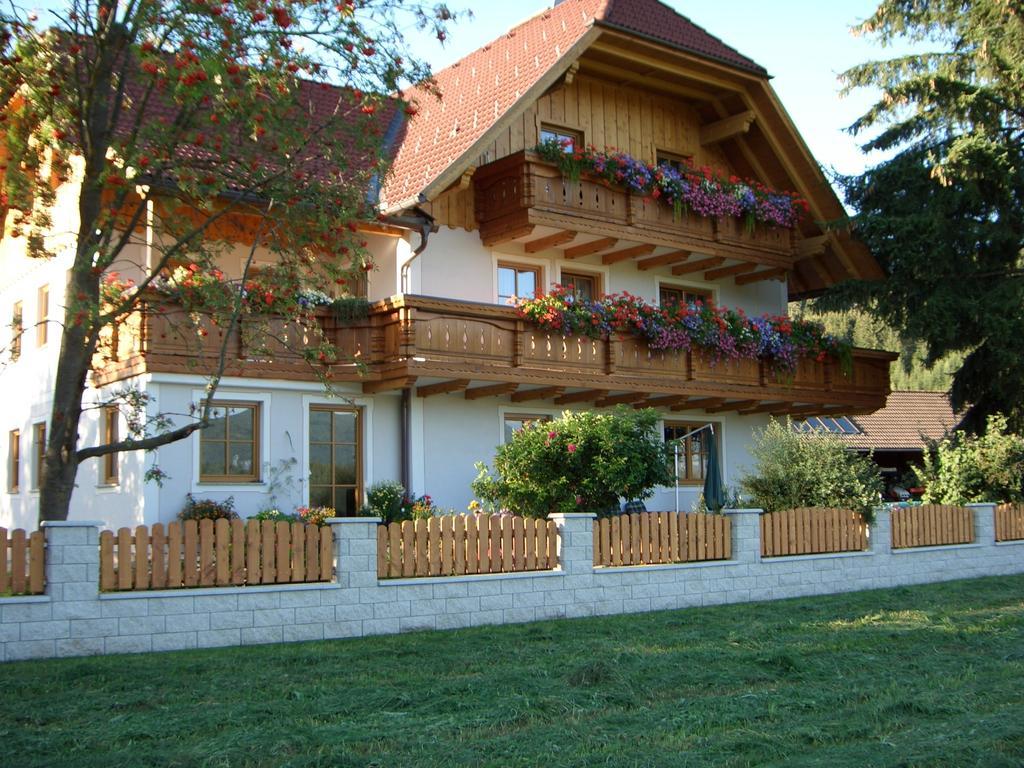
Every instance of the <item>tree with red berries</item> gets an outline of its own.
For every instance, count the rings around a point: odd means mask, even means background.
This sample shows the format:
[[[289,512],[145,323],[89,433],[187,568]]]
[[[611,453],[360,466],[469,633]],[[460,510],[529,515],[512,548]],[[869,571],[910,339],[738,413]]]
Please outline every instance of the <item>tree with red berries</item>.
[[[357,222],[377,217],[367,193],[386,170],[384,136],[392,116],[408,108],[393,96],[403,83],[430,83],[430,69],[407,51],[404,34],[409,27],[431,28],[442,41],[453,15],[445,6],[398,0],[126,0],[73,0],[48,23],[17,11],[0,11],[0,220],[8,223],[3,236],[22,239],[32,259],[54,259],[57,251],[72,251],[50,421],[40,482],[40,519],[66,520],[79,464],[86,459],[129,450],[151,450],[205,428],[224,365],[227,340],[245,318],[245,332],[271,340],[274,328],[295,327],[314,333],[309,287],[358,282],[372,265]],[[184,425],[154,411],[144,394],[127,388],[112,397],[126,415],[130,436],[98,447],[78,444],[84,395],[93,365],[102,364],[113,331],[155,296],[172,305],[194,339],[218,327],[219,364],[210,371],[206,394]],[[312,365],[322,367],[344,355],[322,338],[312,338],[302,352]],[[74,189],[77,221],[51,221],[55,200]],[[241,273],[224,274],[217,259],[244,242]],[[266,257],[257,275],[250,267],[257,252]]]

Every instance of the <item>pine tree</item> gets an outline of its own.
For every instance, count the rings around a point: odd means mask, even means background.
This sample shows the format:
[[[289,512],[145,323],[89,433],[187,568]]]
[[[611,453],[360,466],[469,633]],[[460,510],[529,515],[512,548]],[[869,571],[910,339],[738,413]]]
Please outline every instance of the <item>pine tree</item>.
[[[987,415],[1005,411],[1018,429],[1024,424],[1024,365],[1024,264],[1024,6],[1017,0],[887,0],[854,32],[874,37],[882,46],[905,39],[928,51],[859,65],[844,74],[847,90],[863,87],[879,88],[882,96],[849,130],[868,139],[862,148],[894,152],[889,159],[844,183],[848,202],[855,210],[856,231],[891,276],[883,282],[843,284],[824,298],[823,308],[863,307],[897,330],[903,343],[921,342],[928,365],[952,354],[963,354],[963,362],[953,377],[951,392],[954,408],[968,407],[966,425],[983,430]]]

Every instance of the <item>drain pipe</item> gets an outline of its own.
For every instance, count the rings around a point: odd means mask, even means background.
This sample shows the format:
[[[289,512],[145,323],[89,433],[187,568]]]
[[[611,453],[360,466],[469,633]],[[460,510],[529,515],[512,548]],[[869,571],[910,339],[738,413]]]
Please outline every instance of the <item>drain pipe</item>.
[[[439,229],[432,216],[417,208],[412,213],[382,218],[382,222],[399,228],[418,232],[421,240],[410,257],[402,264],[400,276],[400,290],[403,295],[409,293],[409,274],[412,263],[426,248],[429,235]],[[400,480],[408,495],[413,495],[411,473],[411,438],[412,418],[411,414],[412,396],[411,388],[407,387],[401,390],[399,427],[400,435]]]

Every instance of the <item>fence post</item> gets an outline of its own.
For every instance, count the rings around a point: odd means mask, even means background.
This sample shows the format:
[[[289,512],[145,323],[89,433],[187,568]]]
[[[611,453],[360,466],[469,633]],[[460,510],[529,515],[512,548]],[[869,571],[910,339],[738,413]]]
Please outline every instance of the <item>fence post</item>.
[[[558,529],[557,551],[559,568],[566,574],[590,574],[593,570],[593,526],[596,515],[592,513],[557,513],[549,515],[549,519],[554,521]]]
[[[972,510],[974,527],[974,543],[991,546],[995,544],[995,522],[994,517],[996,504],[991,503],[974,503],[965,505]]]
[[[376,517],[346,517],[342,518],[331,518],[326,521],[331,527],[334,540],[336,581],[341,587],[352,588],[368,587],[377,585],[377,572],[376,559],[377,555],[376,534],[380,519]]]
[[[753,508],[751,509],[722,509],[723,514],[729,515],[732,521],[732,559],[737,562],[754,563],[760,560],[761,545],[760,538],[760,516],[764,510]]]
[[[869,551],[874,554],[889,555],[892,551],[892,541],[891,510],[886,507],[877,507],[874,511],[874,522],[869,525]]]
[[[46,585],[45,593],[55,602],[79,602],[99,599],[99,529],[105,523],[94,521],[44,521],[41,525],[46,541],[45,563]]]

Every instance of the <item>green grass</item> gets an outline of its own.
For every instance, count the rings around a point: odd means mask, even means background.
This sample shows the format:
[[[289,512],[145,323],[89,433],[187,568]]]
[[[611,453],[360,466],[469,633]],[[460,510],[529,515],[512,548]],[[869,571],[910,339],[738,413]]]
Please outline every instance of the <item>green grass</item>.
[[[342,641],[0,665],[0,762],[5,768],[75,766],[595,766],[1024,766],[1024,575],[768,603]]]

